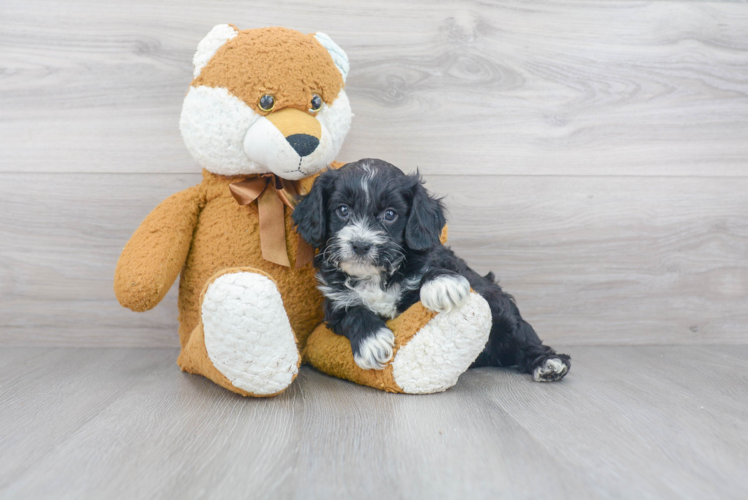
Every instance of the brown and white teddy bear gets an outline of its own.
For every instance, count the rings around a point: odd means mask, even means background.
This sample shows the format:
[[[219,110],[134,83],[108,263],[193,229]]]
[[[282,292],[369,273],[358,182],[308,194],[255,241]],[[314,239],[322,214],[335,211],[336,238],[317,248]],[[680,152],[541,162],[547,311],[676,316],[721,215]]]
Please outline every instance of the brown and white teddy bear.
[[[203,169],[203,182],[166,199],[147,216],[123,250],[116,269],[114,287],[119,303],[135,311],[149,310],[160,302],[180,273],[179,312],[181,351],[177,362],[184,371],[205,376],[225,388],[246,396],[270,396],[280,393],[292,383],[302,362],[308,362],[325,373],[391,392],[426,393],[442,391],[452,386],[482,350],[491,325],[490,311],[484,300],[475,293],[461,310],[437,314],[418,304],[388,323],[395,335],[392,359],[383,370],[364,370],[355,364],[348,339],[334,334],[322,325],[322,297],[316,288],[311,250],[295,233],[291,216],[296,200],[310,189],[316,175],[324,168],[340,166],[334,160],[350,127],[352,112],[344,88],[349,66],[346,54],[324,33],[306,35],[286,28],[266,28],[241,31],[231,25],[218,25],[199,44],[194,59],[194,77],[183,104],[180,127],[187,148]]]

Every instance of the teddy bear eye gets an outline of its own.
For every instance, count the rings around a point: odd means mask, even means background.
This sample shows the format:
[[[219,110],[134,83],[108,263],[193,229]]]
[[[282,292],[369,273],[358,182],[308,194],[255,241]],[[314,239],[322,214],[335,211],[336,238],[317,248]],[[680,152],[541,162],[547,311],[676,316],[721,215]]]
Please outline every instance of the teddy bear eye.
[[[264,111],[268,112],[273,109],[275,105],[275,101],[273,96],[266,94],[261,97],[258,104],[259,108]]]
[[[320,96],[316,94],[313,94],[310,111],[311,111],[315,112],[320,110],[318,109],[321,109],[323,102]]]

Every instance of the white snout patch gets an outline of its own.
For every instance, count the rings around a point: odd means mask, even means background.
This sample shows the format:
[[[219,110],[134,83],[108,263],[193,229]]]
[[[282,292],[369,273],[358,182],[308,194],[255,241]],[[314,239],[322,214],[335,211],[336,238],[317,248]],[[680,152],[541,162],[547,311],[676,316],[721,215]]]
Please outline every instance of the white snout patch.
[[[339,231],[336,238],[341,242],[340,246],[348,253],[341,256],[345,260],[353,258],[354,253],[350,245],[352,241],[364,241],[371,244],[373,249],[378,245],[383,245],[386,241],[385,233],[383,231],[371,228],[368,222],[364,219],[356,218]]]
[[[421,288],[420,295],[421,301],[424,306],[429,309],[436,312],[449,312],[463,306],[466,302],[470,294],[470,285],[467,279],[460,275],[442,275],[433,280],[429,281]]]
[[[533,379],[537,382],[547,382],[560,380],[568,371],[568,367],[560,358],[548,358],[542,365],[537,367],[533,373]]]
[[[339,263],[339,267],[347,274],[358,277],[368,277],[379,273],[382,270],[364,260],[375,260],[378,246],[386,242],[385,234],[381,231],[371,228],[366,220],[360,219],[354,219],[338,232],[332,245],[333,253],[331,257]],[[354,251],[352,245],[353,241],[361,241],[369,243],[371,247],[367,255],[362,258],[357,256]]]
[[[382,328],[373,335],[363,341],[359,354],[354,355],[354,359],[357,365],[365,370],[375,369],[379,370],[384,369],[385,366],[392,358],[395,339],[393,332],[387,328]]]

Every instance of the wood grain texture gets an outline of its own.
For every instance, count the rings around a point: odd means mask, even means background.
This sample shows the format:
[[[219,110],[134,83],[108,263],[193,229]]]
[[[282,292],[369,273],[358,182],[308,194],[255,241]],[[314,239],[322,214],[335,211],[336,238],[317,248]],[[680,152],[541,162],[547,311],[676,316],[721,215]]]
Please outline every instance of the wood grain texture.
[[[546,341],[571,344],[746,343],[748,280],[748,178],[504,177],[493,183],[484,177],[430,176],[426,186],[437,194],[449,193],[445,201],[450,211],[450,245],[481,273],[493,270]],[[0,174],[0,213],[6,214],[0,233],[0,343],[18,345],[177,346],[175,288],[153,311],[137,314],[118,306],[112,290],[113,270],[122,247],[148,212],[167,196],[199,182],[199,175],[82,175]]]
[[[0,230],[0,342],[42,345],[178,346],[176,285],[156,309],[145,313],[136,314],[118,305],[113,290],[114,269],[122,249],[134,231],[150,211],[168,196],[200,182],[200,175],[120,175],[116,178],[106,175],[84,175],[0,174],[0,213],[4,214]]]
[[[144,376],[154,372],[159,373],[168,368],[178,372],[172,351],[160,349],[135,351],[122,349],[97,350],[89,349],[78,350],[40,349],[30,350],[3,349],[0,358],[0,392],[2,396],[0,407],[0,420],[3,428],[0,443],[0,456],[4,457],[0,466],[0,492],[18,477],[34,467],[46,455],[73,436],[90,421],[95,419]]]
[[[324,30],[348,51],[352,68],[347,86],[356,117],[340,158],[383,157],[406,170],[421,169],[433,190],[449,196],[451,245],[479,271],[493,270],[516,297],[523,312],[550,344],[747,343],[748,263],[746,186],[748,157],[748,4],[726,2],[450,1],[434,3],[379,0],[358,5],[338,0],[313,5],[302,0],[252,3],[186,1],[99,3],[88,0],[66,2],[6,0],[0,6],[4,29],[0,30],[0,343],[8,345],[100,346],[176,346],[176,296],[174,289],[159,307],[145,314],[130,313],[114,301],[111,280],[118,253],[143,217],[165,197],[199,181],[199,168],[189,156],[178,133],[179,111],[191,74],[190,62],[197,43],[214,23],[233,22],[243,28],[282,24],[306,32]]]
[[[514,294],[524,316],[535,326],[542,338],[565,343],[745,343],[748,309],[748,179],[585,177],[507,177],[487,180],[479,176],[457,179],[435,175],[427,184],[434,191],[448,194],[446,202],[451,211],[450,245],[480,272],[494,271],[507,291]]]
[[[173,363],[176,349],[38,349],[36,355],[10,347],[0,354],[0,498],[241,498],[452,498],[741,499],[747,486],[748,411],[743,362],[748,353],[746,346],[662,346],[658,347],[575,347],[570,350],[575,363],[570,375],[560,384],[538,384],[510,370],[482,369],[466,372],[456,387],[442,394],[419,396],[386,394],[322,375],[306,367],[288,392],[271,399],[244,399],[219,388],[203,378],[181,373]]]
[[[178,121],[182,99],[191,79],[191,59],[198,42],[214,24],[232,22],[244,29],[278,24],[307,32],[326,31],[347,51],[352,65],[347,87],[356,117],[341,158],[385,157],[396,163],[416,163],[428,174],[544,174],[745,176],[748,140],[748,5],[733,3],[646,2],[450,1],[442,2],[378,0],[364,4],[333,0],[319,4],[300,1],[208,2],[168,0],[156,3],[142,0],[102,4],[91,0],[62,3],[38,0],[5,0],[0,7],[4,27],[0,35],[0,172],[199,172],[179,138]]]

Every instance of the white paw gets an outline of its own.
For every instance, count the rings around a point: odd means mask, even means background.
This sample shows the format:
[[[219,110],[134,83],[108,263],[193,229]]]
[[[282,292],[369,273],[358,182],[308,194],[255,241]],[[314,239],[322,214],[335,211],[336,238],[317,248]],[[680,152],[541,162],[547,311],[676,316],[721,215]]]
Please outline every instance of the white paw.
[[[533,379],[537,382],[547,382],[560,380],[568,371],[568,367],[560,358],[549,358],[540,366],[535,369],[533,373]]]
[[[383,370],[386,364],[392,359],[395,338],[393,332],[387,328],[382,328],[363,341],[360,347],[360,352],[353,357],[358,366],[365,370],[374,369]]]
[[[421,288],[420,295],[421,302],[426,308],[436,312],[448,312],[461,307],[466,303],[470,293],[470,285],[467,279],[460,275],[442,275],[433,280],[429,281]]]

